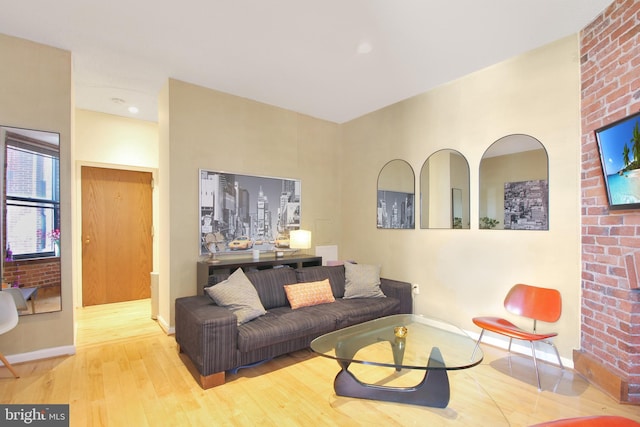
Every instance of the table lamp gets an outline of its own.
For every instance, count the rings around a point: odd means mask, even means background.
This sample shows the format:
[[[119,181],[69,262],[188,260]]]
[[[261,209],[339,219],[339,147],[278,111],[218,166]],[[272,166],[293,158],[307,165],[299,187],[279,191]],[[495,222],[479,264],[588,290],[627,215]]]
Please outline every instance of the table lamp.
[[[311,232],[307,230],[303,230],[299,229],[300,230],[292,230],[290,233],[290,249],[307,249],[311,248]]]

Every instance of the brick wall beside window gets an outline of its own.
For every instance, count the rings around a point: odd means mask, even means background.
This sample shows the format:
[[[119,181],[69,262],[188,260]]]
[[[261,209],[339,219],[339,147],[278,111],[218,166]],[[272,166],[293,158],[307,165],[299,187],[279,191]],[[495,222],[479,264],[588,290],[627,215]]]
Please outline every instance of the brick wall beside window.
[[[44,258],[42,259],[36,259],[16,261],[4,261],[3,274],[3,282],[11,285],[18,282],[21,287],[35,287],[33,286],[45,287],[60,286],[60,258]]]

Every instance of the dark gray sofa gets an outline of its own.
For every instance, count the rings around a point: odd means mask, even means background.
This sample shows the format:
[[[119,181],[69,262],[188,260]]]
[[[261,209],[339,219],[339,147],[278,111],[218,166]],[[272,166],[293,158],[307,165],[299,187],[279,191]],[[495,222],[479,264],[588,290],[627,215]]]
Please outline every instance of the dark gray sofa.
[[[312,339],[331,331],[385,316],[412,312],[412,302],[411,287],[409,283],[382,278],[380,287],[387,298],[342,299],[345,289],[345,266],[318,266],[293,269],[288,267],[246,272],[246,276],[254,286],[267,313],[238,327],[236,317],[228,309],[218,306],[206,295],[177,298],[175,304],[175,336],[182,359],[200,385],[205,389],[225,383],[225,372],[308,347]],[[297,283],[319,281],[329,279],[335,302],[291,310],[283,285]]]

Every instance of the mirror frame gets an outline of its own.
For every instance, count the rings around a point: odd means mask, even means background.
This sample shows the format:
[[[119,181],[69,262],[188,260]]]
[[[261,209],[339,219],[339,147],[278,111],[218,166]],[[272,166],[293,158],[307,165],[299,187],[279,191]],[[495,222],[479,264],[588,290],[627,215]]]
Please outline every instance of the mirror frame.
[[[0,177],[0,191],[2,195],[2,209],[0,209],[0,219],[2,223],[0,233],[3,257],[0,271],[2,278],[2,290],[11,292],[20,315],[29,315],[62,311],[62,296],[60,234],[60,134],[56,132],[37,130],[5,125],[0,125],[1,144],[0,157],[4,166]],[[57,145],[58,159],[58,170],[51,171],[56,182],[52,182],[52,191],[58,195],[46,200],[36,198],[38,203],[48,209],[54,209],[57,204],[57,215],[53,216],[53,228],[43,238],[46,249],[26,256],[13,258],[13,253],[8,252],[10,242],[7,242],[7,196],[6,192],[7,170],[7,144],[8,134],[19,135],[20,140],[14,137],[16,144],[34,152],[46,155],[53,155],[53,147]],[[23,199],[16,199],[20,203],[33,203],[33,196]],[[55,206],[47,208],[47,204]]]
[[[469,164],[465,156],[457,150],[451,149],[442,149],[432,153],[423,164],[420,175],[420,229],[470,229],[470,171]],[[455,189],[460,190],[459,207],[454,204]],[[456,156],[464,164],[452,162],[452,155]],[[456,218],[454,214],[455,208],[459,208],[460,217]],[[438,178],[437,182],[431,177],[432,172]]]
[[[527,134],[510,134],[496,140],[485,150],[479,165],[479,184],[478,203],[479,229],[514,230],[549,230],[549,162],[546,147],[536,138]],[[514,211],[506,222],[508,206],[514,206]]]
[[[415,229],[415,175],[413,169],[409,163],[401,159],[395,159],[386,163],[379,172],[377,182],[377,198],[376,219],[378,229]]]

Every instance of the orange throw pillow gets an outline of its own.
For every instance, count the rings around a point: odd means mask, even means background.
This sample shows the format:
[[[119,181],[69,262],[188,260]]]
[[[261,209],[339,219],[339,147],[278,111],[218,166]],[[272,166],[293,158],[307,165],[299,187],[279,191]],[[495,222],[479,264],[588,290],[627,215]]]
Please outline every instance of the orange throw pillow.
[[[331,288],[329,280],[327,279],[322,281],[301,283],[290,285],[284,285],[285,292],[292,309],[332,302],[335,301]]]

